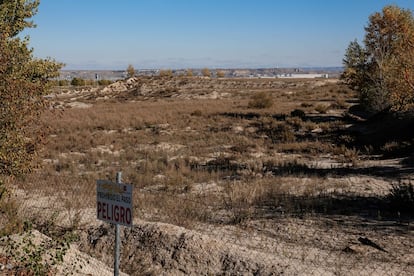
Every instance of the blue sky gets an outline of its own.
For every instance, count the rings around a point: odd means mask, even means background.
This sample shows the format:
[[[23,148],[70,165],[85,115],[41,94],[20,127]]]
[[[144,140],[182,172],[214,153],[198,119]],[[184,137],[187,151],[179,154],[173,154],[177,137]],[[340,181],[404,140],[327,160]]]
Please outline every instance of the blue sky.
[[[31,42],[36,57],[52,57],[66,64],[66,69],[124,69],[131,63],[136,69],[155,68],[232,68],[341,66],[344,52],[350,41],[355,39],[362,40],[369,15],[382,9],[385,5],[393,4],[414,10],[413,0],[270,0],[41,0],[38,14],[33,18],[38,27],[24,32],[30,36]]]

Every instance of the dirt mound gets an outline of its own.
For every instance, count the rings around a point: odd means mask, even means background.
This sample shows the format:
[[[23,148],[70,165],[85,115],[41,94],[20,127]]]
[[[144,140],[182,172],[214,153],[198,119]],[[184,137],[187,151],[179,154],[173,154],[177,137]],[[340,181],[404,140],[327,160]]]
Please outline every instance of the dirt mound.
[[[404,268],[406,261],[400,262],[390,261],[385,268],[375,257],[368,263],[360,261],[362,256],[382,256],[381,258],[389,259],[388,252],[382,251],[360,244],[357,233],[352,239],[347,238],[343,241],[339,241],[337,237],[333,239],[333,243],[337,243],[334,250],[323,250],[307,246],[308,239],[305,233],[299,239],[295,246],[285,247],[280,251],[264,250],[265,245],[259,245],[260,251],[251,245],[260,240],[260,234],[255,232],[241,233],[240,240],[249,239],[248,245],[238,241],[229,242],[225,232],[211,234],[204,234],[199,231],[190,230],[169,224],[137,221],[132,229],[121,229],[121,270],[132,275],[282,275],[336,275],[344,273],[351,275],[372,275],[372,273],[380,275],[387,274],[410,275],[411,269]],[[89,229],[87,235],[82,238],[82,248],[106,263],[111,263],[114,237],[114,229],[106,225]],[[267,246],[278,246],[283,240],[267,240]],[[298,233],[302,231],[311,231],[308,226],[300,230],[296,224],[292,224]],[[332,230],[333,237],[339,234]],[[289,238],[295,232],[288,232]],[[348,248],[353,249],[350,254]],[[401,273],[404,270],[407,274]]]
[[[302,84],[296,83],[288,83],[273,79],[268,81],[245,79],[219,79],[201,78],[195,77],[191,78],[185,77],[141,77],[139,78],[132,78],[115,82],[97,92],[95,96],[99,98],[115,98],[127,100],[132,99],[165,98],[196,99],[214,99],[229,98],[230,96],[241,95],[248,93],[248,91],[266,91],[282,89],[288,84],[291,88],[299,87]],[[328,83],[315,80],[304,83],[309,86],[322,86]]]
[[[302,82],[273,79],[224,79],[193,77],[164,77],[160,76],[146,77],[142,76],[117,81],[105,87],[95,86],[76,88],[69,88],[63,89],[59,88],[55,88],[53,95],[49,97],[54,103],[60,107],[73,107],[64,105],[65,103],[76,101],[89,103],[97,100],[104,101],[109,100],[134,101],[167,98],[190,100],[212,100],[217,99],[240,98],[248,96],[255,92],[261,91],[284,92],[285,88],[290,88],[292,95],[297,93],[293,91],[306,87],[310,88],[328,86],[331,82],[319,80],[310,80]]]
[[[98,275],[102,276],[107,275],[113,275],[113,269],[106,264],[80,251],[77,246],[72,244],[69,248],[65,249],[63,244],[59,247],[51,247],[52,239],[36,230],[33,230],[27,233],[11,235],[8,239],[3,239],[0,249],[0,275],[27,275],[32,275],[27,271],[37,271],[36,275],[40,275],[44,273],[48,273],[48,275]],[[22,263],[18,264],[12,259],[18,258]],[[4,257],[12,253],[13,257]],[[56,266],[54,262],[61,260]],[[119,275],[126,275],[124,272]],[[60,260],[60,255],[63,258]]]
[[[123,229],[121,236],[122,243],[121,264],[122,269],[132,275],[140,275],[144,273],[150,273],[156,275],[278,275],[283,273],[294,274],[296,270],[305,271],[304,265],[299,262],[288,260],[282,257],[261,252],[221,241],[191,230],[169,224],[140,222],[131,229]],[[91,254],[106,254],[113,246],[114,236],[113,238],[114,229],[104,225],[97,228],[90,229],[87,236],[84,240],[82,247],[87,248]],[[99,258],[109,263],[112,259],[112,255],[100,255]],[[317,270],[322,273],[327,272],[322,269]]]
[[[136,78],[128,78],[130,79],[118,81],[107,86],[102,89],[99,93],[99,94],[104,95],[109,95],[122,93],[134,88],[138,82],[138,79]]]

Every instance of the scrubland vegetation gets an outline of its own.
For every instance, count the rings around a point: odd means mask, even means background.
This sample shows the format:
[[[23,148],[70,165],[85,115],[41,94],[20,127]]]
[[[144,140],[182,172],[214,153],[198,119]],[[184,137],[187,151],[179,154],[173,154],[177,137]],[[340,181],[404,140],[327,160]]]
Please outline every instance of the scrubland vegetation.
[[[34,181],[24,181],[26,190],[33,184],[33,189],[54,192],[55,187],[40,182],[65,183],[62,179],[71,178],[68,184],[70,189],[72,182],[89,182],[89,192],[83,193],[90,197],[94,195],[94,179],[113,177],[116,170],[123,170],[127,182],[134,183],[139,191],[136,195],[141,209],[137,209],[137,213],[157,210],[159,217],[168,221],[171,208],[179,210],[195,209],[189,214],[180,216],[181,220],[174,223],[184,225],[193,219],[191,215],[213,221],[219,220],[209,209],[180,206],[174,196],[170,199],[178,206],[163,206],[169,199],[160,200],[156,197],[181,195],[190,201],[183,200],[183,204],[191,204],[192,200],[208,205],[215,209],[224,207],[233,189],[252,198],[240,205],[249,210],[260,202],[265,202],[263,193],[287,194],[289,190],[284,190],[283,177],[313,177],[316,183],[328,177],[338,177],[350,174],[376,175],[389,174],[379,168],[366,166],[365,162],[399,157],[409,161],[410,156],[404,156],[412,146],[411,138],[395,132],[392,138],[377,136],[386,128],[394,128],[391,123],[387,124],[388,114],[378,122],[358,122],[361,118],[347,113],[346,107],[353,105],[355,94],[344,86],[324,81],[224,80],[172,79],[155,78],[142,81],[155,83],[160,91],[141,100],[136,91],[125,92],[116,97],[103,101],[87,100],[93,106],[83,109],[75,108],[51,110],[42,115],[43,126],[48,129],[48,141],[40,156],[43,161],[42,169],[30,176],[39,178]],[[187,87],[201,85],[224,86],[251,86],[250,92],[242,93],[236,90],[224,92],[225,97],[218,99],[191,99],[192,93],[189,89],[188,99],[176,99],[180,93],[163,98],[163,90],[177,91],[181,82],[188,83]],[[199,200],[197,189],[207,186],[223,191],[225,195],[205,195]],[[396,131],[402,131],[412,123],[410,118],[399,120],[401,125]],[[307,188],[309,195],[320,195],[318,189],[312,185]],[[94,200],[83,200],[85,206],[94,207]],[[259,99],[263,100],[266,104],[251,105]],[[395,174],[391,171],[388,176],[395,178],[398,171],[395,167]],[[266,94],[254,92],[264,88],[268,90]],[[393,210],[386,208],[382,212],[391,214]],[[145,196],[154,200],[147,201],[138,197]],[[289,93],[283,93],[286,86],[291,88]],[[248,200],[244,195],[238,200]],[[223,221],[231,218],[221,217]],[[150,204],[162,204],[155,207]]]
[[[241,235],[258,232],[261,226],[251,229],[257,223],[265,225],[270,222],[278,224],[311,222],[319,227],[334,222],[340,230],[342,222],[351,218],[359,232],[367,220],[376,234],[369,234],[371,239],[384,241],[382,225],[391,221],[396,224],[393,228],[406,232],[401,238],[409,237],[412,205],[411,152],[413,145],[412,137],[404,134],[413,122],[411,115],[400,113],[399,118],[389,115],[368,119],[348,112],[357,100],[356,94],[335,80],[289,80],[206,79],[182,77],[153,77],[130,79],[131,86],[123,92],[115,92],[118,83],[113,84],[111,92],[88,92],[69,94],[56,94],[54,108],[42,114],[41,125],[48,130],[44,149],[38,155],[42,167],[23,178],[14,180],[14,185],[25,192],[28,198],[36,196],[39,206],[53,206],[55,211],[36,213],[27,211],[27,219],[38,229],[80,233],[79,242],[83,244],[82,230],[91,227],[83,218],[87,211],[94,217],[96,179],[113,179],[117,171],[123,171],[124,181],[134,185],[134,212],[136,219],[173,224],[209,235],[218,235],[228,227],[233,230],[224,237],[233,240],[237,228]],[[387,248],[405,254],[411,247],[394,248],[387,244]],[[311,242],[317,232],[311,232],[306,239],[317,248],[320,242]],[[389,259],[392,265],[407,267],[408,263]],[[101,256],[91,247],[86,245],[85,250],[94,256]],[[258,99],[273,105],[251,105]],[[89,104],[87,108],[79,108],[72,102]],[[123,263],[131,274],[137,268]],[[382,135],[385,129],[392,130],[393,135]],[[66,216],[64,227],[57,222]],[[106,247],[107,255],[111,257],[111,247]],[[235,243],[250,247],[247,242]],[[289,231],[301,231],[298,227]]]
[[[0,260],[4,271],[31,275],[91,273],[85,270],[84,253],[108,264],[112,262],[113,228],[96,220],[96,179],[113,179],[117,171],[123,171],[123,181],[134,185],[134,227],[123,231],[121,269],[133,275],[188,274],[248,274],[257,275],[288,274],[374,275],[378,274],[413,275],[413,217],[414,201],[413,182],[414,117],[412,113],[412,43],[413,19],[407,11],[390,6],[371,17],[364,47],[352,42],[344,61],[346,69],[341,79],[288,80],[272,79],[228,79],[205,68],[202,77],[193,77],[190,69],[185,76],[172,76],[171,70],[161,70],[157,77],[135,77],[133,65],[127,68],[129,79],[89,86],[80,79],[55,84],[47,96],[45,92],[60,65],[50,60],[35,60],[27,49],[27,44],[15,37],[21,30],[32,25],[23,20],[31,17],[37,3],[4,1],[0,6],[0,15],[13,8],[21,18],[10,25],[2,25],[1,69],[0,190]],[[384,25],[390,33],[389,20],[403,22],[389,49],[395,58],[377,56],[374,33]],[[27,66],[14,68],[17,58]],[[80,249],[76,254],[71,251],[77,245]],[[408,63],[393,63],[405,59]],[[33,92],[29,97],[23,91]]]

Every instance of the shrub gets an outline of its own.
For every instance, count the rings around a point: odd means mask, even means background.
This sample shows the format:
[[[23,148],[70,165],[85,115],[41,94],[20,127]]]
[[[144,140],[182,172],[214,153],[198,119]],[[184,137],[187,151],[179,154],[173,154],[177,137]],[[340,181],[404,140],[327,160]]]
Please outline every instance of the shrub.
[[[301,103],[301,107],[305,108],[310,107],[314,106],[313,105],[312,103]]]
[[[159,76],[162,77],[172,77],[173,75],[173,71],[170,69],[164,69],[159,71]]]
[[[194,111],[190,114],[193,116],[199,116],[197,117],[202,116],[202,111],[198,109]]]
[[[16,262],[16,269],[20,272],[16,275],[51,275],[55,272],[56,266],[65,261],[63,259],[70,247],[70,243],[74,241],[74,236],[70,233],[61,238],[55,239],[49,239],[44,237],[38,232],[33,232],[30,230],[25,232],[19,237],[14,236],[12,237],[8,236],[0,239],[0,243],[5,250],[6,256],[12,259]]]
[[[104,79],[98,81],[98,85],[107,86],[105,85],[109,85],[113,82],[112,81]]]
[[[399,183],[394,185],[391,189],[390,193],[387,197],[388,200],[391,208],[396,211],[404,213],[408,213],[413,211],[414,209],[414,185],[410,183],[408,184],[403,183]]]
[[[298,117],[302,119],[306,116],[305,112],[303,110],[299,109],[296,109],[292,111],[291,114],[292,117]]]
[[[69,81],[67,80],[59,80],[58,83],[59,86],[68,86],[69,85]]]
[[[84,79],[80,78],[74,77],[71,82],[71,85],[74,86],[82,86],[86,85],[86,81]]]
[[[258,92],[251,97],[249,102],[248,105],[249,108],[256,108],[260,109],[269,108],[273,105],[273,100],[271,96],[268,93],[264,92]]]
[[[260,133],[262,133],[269,137],[274,144],[279,143],[292,142],[296,140],[296,137],[293,128],[289,124],[285,123],[280,123],[270,118],[264,118],[260,123],[258,131]]]
[[[11,196],[7,188],[2,179],[0,179],[0,233],[0,237],[14,233],[19,232],[23,229],[23,221],[22,217],[18,215],[18,211],[20,207],[19,202],[15,198]]]
[[[273,141],[284,142],[293,142],[297,139],[296,138],[293,128],[286,124],[281,124],[277,129],[277,133],[274,138],[273,136],[272,139]]]
[[[333,104],[332,103],[330,107],[333,109],[345,109],[347,108],[347,104],[346,103],[343,99],[340,99],[336,100]]]
[[[329,109],[329,106],[324,105],[320,104],[315,107],[315,111],[316,111],[322,114],[326,114]]]

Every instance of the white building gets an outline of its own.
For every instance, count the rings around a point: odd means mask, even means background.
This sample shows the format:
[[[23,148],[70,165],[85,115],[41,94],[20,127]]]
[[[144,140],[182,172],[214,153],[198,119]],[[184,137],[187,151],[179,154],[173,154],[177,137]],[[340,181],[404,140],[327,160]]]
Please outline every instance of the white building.
[[[327,74],[314,74],[308,73],[310,74],[290,73],[286,73],[282,74],[278,74],[277,77],[280,78],[294,78],[299,79],[301,78],[305,79],[322,78],[327,78],[330,76]]]

